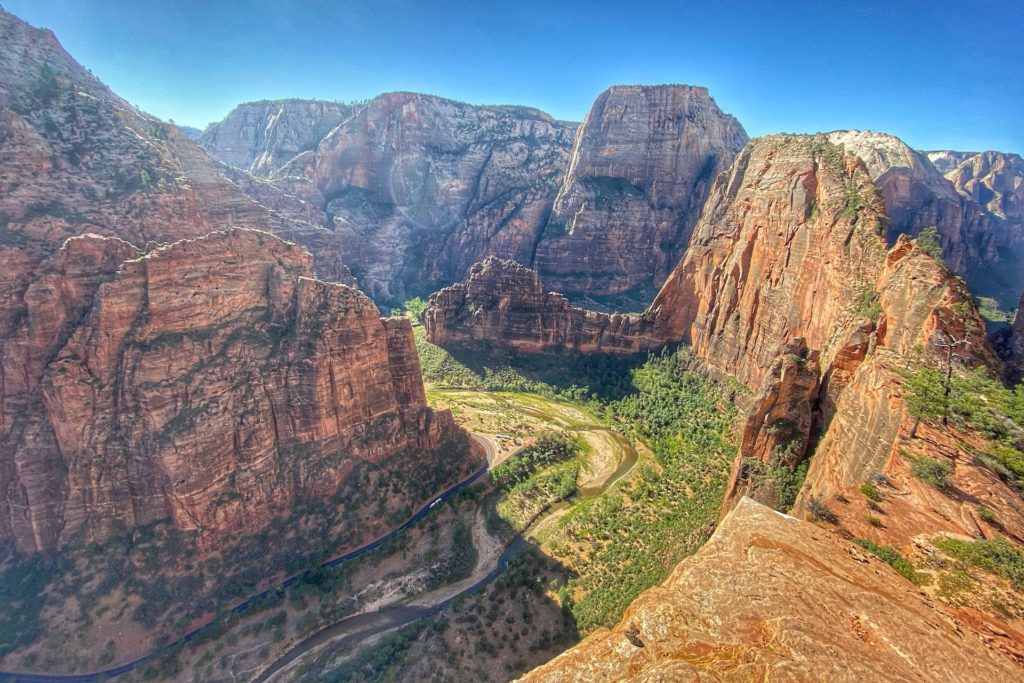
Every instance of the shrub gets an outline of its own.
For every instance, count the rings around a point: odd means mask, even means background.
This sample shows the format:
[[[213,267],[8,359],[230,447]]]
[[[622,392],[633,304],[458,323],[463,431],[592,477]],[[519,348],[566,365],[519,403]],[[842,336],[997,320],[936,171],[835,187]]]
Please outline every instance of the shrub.
[[[855,311],[856,315],[867,318],[871,320],[877,320],[882,313],[882,309],[877,291],[869,285],[866,285],[858,291],[855,301]]]
[[[866,482],[860,486],[861,493],[870,501],[877,503],[882,502],[884,498],[878,488],[870,483]]]
[[[990,524],[995,524],[997,521],[996,515],[991,509],[984,505],[979,504],[975,506],[975,511],[980,519]]]
[[[949,462],[925,457],[912,458],[910,472],[912,476],[938,489],[948,489],[950,485],[950,478],[953,473],[953,467]]]
[[[951,538],[937,538],[932,542],[936,547],[953,557],[971,566],[975,566],[1010,580],[1017,590],[1024,590],[1024,549],[1015,546],[1003,538],[989,540],[985,539],[971,541]]]
[[[915,585],[919,585],[923,583],[926,577],[915,570],[913,564],[901,555],[898,550],[890,546],[881,546],[867,539],[855,538],[853,542],[864,548],[889,565],[902,576]]]
[[[833,524],[837,523],[838,518],[822,500],[818,497],[812,496],[809,501],[808,508],[812,516],[817,520]]]
[[[881,519],[875,516],[871,515],[865,516],[865,521],[875,528],[883,528],[883,523]]]

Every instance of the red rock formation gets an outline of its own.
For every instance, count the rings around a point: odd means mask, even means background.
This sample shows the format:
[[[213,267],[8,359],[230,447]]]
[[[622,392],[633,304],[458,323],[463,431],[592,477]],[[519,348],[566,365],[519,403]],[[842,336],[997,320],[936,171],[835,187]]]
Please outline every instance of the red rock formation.
[[[885,199],[888,218],[888,240],[892,245],[901,233],[915,237],[923,228],[936,227],[943,249],[943,257],[953,271],[965,277],[975,294],[994,297],[1010,307],[1024,286],[1024,165],[1017,155],[999,153],[917,152],[894,136],[876,132],[853,130],[830,133],[830,140],[863,159]]]
[[[371,301],[355,289],[312,279],[311,257],[296,246],[259,231],[232,230],[159,248],[142,255],[127,242],[95,236],[72,238],[41,269],[24,296],[27,312],[8,332],[2,358],[2,432],[0,534],[13,537],[20,550],[54,548],[72,541],[100,539],[168,517],[177,528],[214,533],[257,529],[300,496],[329,496],[358,462],[377,463],[404,450],[436,447],[442,430],[453,425],[447,413],[435,414],[426,406],[411,329],[404,319],[382,319]]]
[[[722,509],[722,515],[729,511],[738,499],[745,495],[776,508],[780,507],[785,492],[779,490],[778,482],[762,475],[766,467],[794,469],[805,460],[815,421],[820,374],[817,352],[809,352],[801,338],[792,341],[772,365],[755,396],[747,416]]]
[[[534,265],[547,285],[560,292],[611,295],[638,289],[652,292],[660,286],[684,252],[715,178],[726,168],[748,139],[737,119],[722,112],[704,87],[674,86],[614,86],[597,98],[578,132],[568,170],[536,254]]]
[[[431,296],[423,315],[426,338],[433,343],[444,346],[491,345],[526,353],[570,351],[588,353],[632,354],[662,347],[665,342],[657,333],[651,320],[639,315],[605,314],[572,307],[563,295],[552,292],[544,293],[538,273],[514,262],[490,257],[472,266],[466,281],[443,289]]]
[[[662,585],[646,591],[629,607],[616,627],[595,633],[575,647],[520,679],[529,683],[583,681],[831,680],[1019,681],[1021,670],[999,650],[997,632],[935,603],[882,562],[838,535],[744,499],[723,521],[707,544],[695,555],[683,561]]]
[[[1022,295],[1012,327],[1009,338],[1009,343],[1008,364],[1010,368],[1010,379],[1014,381],[1020,381],[1024,376],[1024,316],[1021,312],[1024,307],[1024,295]]]

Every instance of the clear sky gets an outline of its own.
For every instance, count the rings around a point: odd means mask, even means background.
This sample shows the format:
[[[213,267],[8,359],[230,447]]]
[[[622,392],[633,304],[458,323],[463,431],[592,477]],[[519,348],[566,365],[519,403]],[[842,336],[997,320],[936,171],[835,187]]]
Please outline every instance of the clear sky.
[[[1024,0],[834,0],[660,1],[408,0],[246,0],[0,0],[3,7],[33,24],[52,29],[70,53],[125,98],[154,115],[199,127],[221,118],[238,102],[285,97],[360,100],[394,89],[426,92],[474,103],[535,105],[561,119],[581,120],[596,95],[612,83],[687,83],[707,86],[722,108],[738,117],[751,135],[857,128],[892,132],[915,147],[1024,152]]]

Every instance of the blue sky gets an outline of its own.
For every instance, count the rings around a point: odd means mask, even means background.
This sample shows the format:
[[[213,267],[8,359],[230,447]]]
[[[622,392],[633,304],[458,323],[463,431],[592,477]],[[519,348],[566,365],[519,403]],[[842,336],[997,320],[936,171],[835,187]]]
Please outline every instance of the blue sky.
[[[570,2],[521,0],[504,2],[361,1],[215,0],[0,0],[5,8],[33,24],[51,28],[71,54],[125,98],[154,115],[199,127],[223,117],[237,102],[290,96],[359,101],[393,89],[428,92],[474,103],[510,103],[536,106],[559,118],[581,120],[596,95],[609,85],[624,83],[687,83],[707,86],[722,108],[738,117],[751,135],[856,128],[893,132],[917,148],[994,149],[1024,153],[1024,59],[1024,3],[1020,0],[834,1]]]

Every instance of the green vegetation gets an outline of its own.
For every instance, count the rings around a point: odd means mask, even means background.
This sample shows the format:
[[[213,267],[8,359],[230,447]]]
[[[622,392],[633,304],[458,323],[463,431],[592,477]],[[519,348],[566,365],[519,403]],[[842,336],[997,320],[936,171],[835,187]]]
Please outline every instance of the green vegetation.
[[[855,302],[855,314],[861,317],[876,321],[882,313],[882,308],[879,299],[879,293],[870,285],[865,285],[858,290]]]
[[[916,571],[913,564],[901,555],[898,550],[890,546],[881,546],[867,539],[855,538],[854,542],[867,550],[889,565],[902,576],[915,585],[920,585],[925,582],[926,576]]]
[[[721,389],[704,375],[689,369],[691,358],[685,350],[654,355],[631,374],[635,392],[609,404],[606,413],[652,447],[658,466],[641,466],[637,474],[617,488],[597,498],[579,503],[561,521],[561,537],[553,546],[556,555],[570,557],[579,576],[569,582],[571,611],[581,632],[613,624],[638,593],[662,581],[673,566],[702,545],[712,531],[724,493],[729,463],[736,449],[732,431],[735,409],[721,400]]]
[[[864,200],[861,195],[859,189],[854,180],[851,180],[846,183],[843,207],[841,214],[844,218],[851,219],[856,218],[859,212],[864,208],[865,204]]]
[[[580,179],[581,184],[593,193],[593,199],[595,207],[600,209],[609,208],[625,197],[638,197],[643,195],[643,190],[622,177],[600,176],[585,176]]]
[[[953,467],[949,462],[925,457],[911,458],[910,474],[914,477],[929,485],[939,489],[946,489],[950,487],[950,478],[953,473]]]
[[[507,497],[498,507],[498,512],[517,528],[524,528],[539,514],[556,502],[564,500],[576,493],[578,477],[581,465],[581,447],[579,442],[559,435],[548,434],[541,436],[536,444],[522,449],[491,472],[491,478],[501,489],[507,492]]]
[[[403,306],[405,312],[410,313],[415,321],[420,321],[427,304],[421,297],[417,296],[404,302]]]
[[[35,640],[41,632],[40,614],[44,604],[43,592],[49,581],[53,568],[50,562],[39,554],[21,562],[8,562],[0,574],[0,605],[4,606],[0,613],[0,658]]]
[[[522,449],[490,472],[491,479],[500,487],[508,489],[528,479],[539,469],[575,458],[580,449],[579,443],[555,434],[546,434],[541,436],[535,444]]]
[[[981,520],[991,524],[997,524],[997,518],[993,510],[982,504],[976,504],[975,509],[976,513]]]
[[[1024,548],[1017,547],[1004,538],[992,539],[964,540],[952,538],[935,538],[932,543],[938,548],[966,565],[980,568],[1009,580],[1017,590],[1024,590]]]
[[[755,489],[767,488],[766,497],[772,501],[774,509],[787,513],[793,506],[805,479],[810,460],[805,460],[794,468],[787,464],[790,460],[782,454],[773,454],[771,462],[766,464],[756,459],[744,458],[744,478]],[[758,501],[763,499],[758,495]]]
[[[932,226],[921,230],[917,237],[917,244],[921,251],[931,256],[942,264],[942,248],[939,234],[936,227]]]
[[[865,482],[860,488],[861,493],[870,501],[877,503],[881,503],[884,499],[884,498],[880,491],[876,486],[869,482]]]
[[[990,377],[986,368],[978,368],[971,372],[943,372],[938,368],[927,366],[907,375],[908,403],[910,413],[921,420],[936,421],[978,431],[990,441],[985,451],[976,453],[977,460],[990,468],[1005,481],[1024,491],[1024,393],[1024,382],[1010,390]]]

